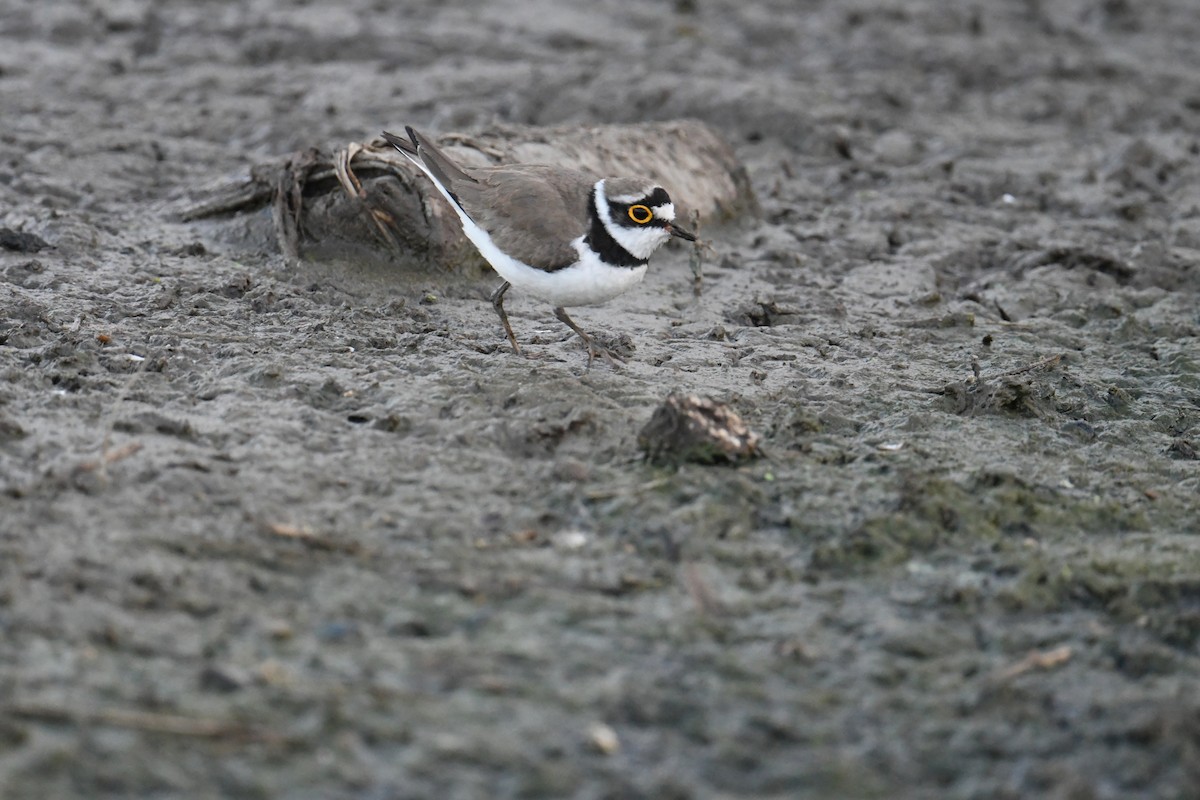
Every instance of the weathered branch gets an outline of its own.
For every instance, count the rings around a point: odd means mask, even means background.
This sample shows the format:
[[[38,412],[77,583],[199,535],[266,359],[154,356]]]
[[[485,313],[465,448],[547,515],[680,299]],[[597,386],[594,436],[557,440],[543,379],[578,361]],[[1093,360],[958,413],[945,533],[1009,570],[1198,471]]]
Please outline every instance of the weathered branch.
[[[324,252],[336,252],[341,246],[376,249],[384,256],[442,268],[474,259],[474,251],[466,241],[452,211],[418,170],[380,138],[366,143],[352,143],[332,154],[312,148],[270,164],[256,165],[244,180],[229,182],[184,202],[177,210],[183,220],[197,220],[271,207],[275,241],[286,256],[298,257],[304,242]],[[689,120],[656,124],[565,128],[503,128],[472,135],[448,133],[437,141],[464,164],[541,163],[573,167],[603,175],[642,175],[659,181],[674,198],[679,214],[719,222],[758,210],[746,173],[730,146],[713,129],[700,122]]]

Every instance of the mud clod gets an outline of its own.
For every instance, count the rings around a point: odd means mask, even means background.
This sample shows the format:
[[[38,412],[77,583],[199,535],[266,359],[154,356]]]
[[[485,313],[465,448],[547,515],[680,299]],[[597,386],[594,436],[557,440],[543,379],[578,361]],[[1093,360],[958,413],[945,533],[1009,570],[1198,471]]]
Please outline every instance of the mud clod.
[[[15,231],[9,228],[0,227],[0,248],[11,251],[23,253],[36,253],[51,246],[37,235],[24,232]]]
[[[662,464],[693,462],[702,464],[735,463],[761,456],[760,437],[749,429],[737,414],[725,404],[708,398],[673,393],[667,397],[638,435],[638,444],[650,461]]]

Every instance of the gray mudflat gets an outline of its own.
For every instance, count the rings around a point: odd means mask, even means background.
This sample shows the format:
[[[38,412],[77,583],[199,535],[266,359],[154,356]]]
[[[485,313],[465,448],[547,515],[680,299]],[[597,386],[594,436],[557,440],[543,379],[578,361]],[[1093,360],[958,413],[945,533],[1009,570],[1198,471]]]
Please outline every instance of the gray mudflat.
[[[509,798],[1193,797],[1200,774],[1200,19],[1195,2],[741,2],[479,3],[91,2],[2,3],[0,13],[0,291],[0,796],[29,797]],[[634,121],[696,116],[723,129],[751,170],[765,220],[705,234],[716,248],[694,302],[685,249],[660,253],[644,286],[605,307],[571,311],[586,329],[629,335],[636,348],[624,370],[584,369],[580,343],[542,304],[513,295],[508,308],[531,359],[511,355],[487,300],[492,278],[411,273],[347,258],[292,265],[238,233],[239,221],[175,224],[162,209],[194,187],[310,144],[339,144],[409,123],[434,132],[492,124]],[[653,468],[638,458],[636,433],[672,389],[724,399],[761,435],[769,458],[738,467]]]

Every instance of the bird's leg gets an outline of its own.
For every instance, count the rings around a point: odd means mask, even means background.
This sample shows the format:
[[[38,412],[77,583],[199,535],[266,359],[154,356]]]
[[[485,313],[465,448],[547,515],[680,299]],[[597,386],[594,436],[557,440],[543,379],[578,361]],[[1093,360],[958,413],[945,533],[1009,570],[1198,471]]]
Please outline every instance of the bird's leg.
[[[503,307],[503,301],[504,295],[511,285],[508,281],[503,281],[491,295],[491,301],[495,310],[499,316],[505,331],[515,353],[520,355],[521,351],[514,334],[506,313]]]
[[[623,359],[612,352],[607,348],[596,343],[593,338],[580,328],[567,314],[564,308],[560,306],[554,309],[555,316],[581,337],[587,347],[588,353],[587,369],[590,369],[595,356],[599,355],[605,358],[614,369],[618,366],[616,362],[625,363]]]

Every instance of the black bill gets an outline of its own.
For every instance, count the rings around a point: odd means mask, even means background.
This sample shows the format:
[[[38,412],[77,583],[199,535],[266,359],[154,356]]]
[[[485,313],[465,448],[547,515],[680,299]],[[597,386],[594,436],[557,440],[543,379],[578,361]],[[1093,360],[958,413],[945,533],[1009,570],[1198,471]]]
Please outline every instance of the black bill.
[[[696,241],[696,235],[692,233],[672,222],[667,226],[672,236],[680,238],[692,242]]]

